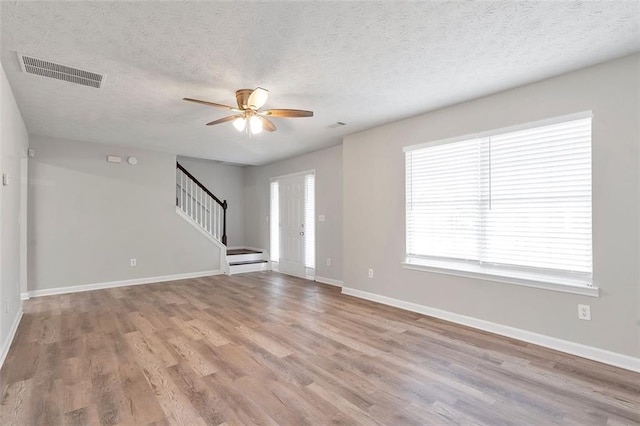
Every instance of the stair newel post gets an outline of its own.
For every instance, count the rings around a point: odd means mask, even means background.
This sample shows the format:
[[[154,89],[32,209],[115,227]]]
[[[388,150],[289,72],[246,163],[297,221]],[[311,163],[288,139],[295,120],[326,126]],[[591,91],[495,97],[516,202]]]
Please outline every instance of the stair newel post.
[[[222,240],[222,244],[227,245],[226,223],[227,209],[227,200],[223,200],[222,209],[223,207],[223,228],[222,233],[223,231]]]

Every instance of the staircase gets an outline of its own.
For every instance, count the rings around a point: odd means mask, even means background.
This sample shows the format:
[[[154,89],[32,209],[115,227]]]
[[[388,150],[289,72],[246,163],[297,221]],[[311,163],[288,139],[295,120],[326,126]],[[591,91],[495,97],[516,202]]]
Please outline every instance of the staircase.
[[[177,161],[176,166],[176,202],[177,206],[184,214],[190,218],[205,231],[215,239],[225,245],[227,244],[226,225],[226,220],[227,200],[221,201],[214,195],[200,182],[183,167]]]
[[[268,254],[262,251],[251,249],[233,249],[227,250],[226,218],[228,205],[226,200],[221,201],[208,189],[180,164],[176,161],[176,211],[206,236],[220,248],[220,261],[221,269],[228,275],[246,272],[269,270]]]
[[[226,251],[227,255],[227,261],[229,266],[229,270],[228,274],[230,275],[247,272],[261,271],[268,270],[269,263],[267,254],[261,251],[250,249],[229,249]]]

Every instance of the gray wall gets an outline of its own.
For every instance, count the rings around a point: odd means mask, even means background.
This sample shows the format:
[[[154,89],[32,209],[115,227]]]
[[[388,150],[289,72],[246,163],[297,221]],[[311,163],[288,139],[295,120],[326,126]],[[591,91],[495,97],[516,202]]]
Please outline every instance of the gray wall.
[[[639,324],[639,200],[639,171],[640,55],[635,55],[569,74],[348,136],[343,142],[344,182],[344,286],[353,288],[592,346],[631,356],[640,356]],[[593,223],[594,281],[601,289],[601,296],[596,298],[447,275],[402,269],[401,263],[405,254],[404,161],[404,146],[489,130],[586,110],[593,110]],[[580,321],[577,317],[578,303],[591,305],[592,321]],[[367,268],[375,268],[374,279],[367,278]]]
[[[5,348],[11,327],[21,307],[20,292],[20,226],[19,222],[20,212],[20,192],[21,158],[26,156],[26,151],[28,144],[28,135],[21,115],[6,77],[4,69],[0,65],[0,161],[2,172],[9,175],[10,181],[9,186],[0,186],[0,319],[0,352]]]
[[[215,270],[220,268],[218,247],[184,219],[175,212],[175,156],[127,148],[38,137],[32,137],[30,147],[36,149],[36,157],[29,160],[29,290],[35,290]],[[106,163],[106,155],[123,155],[123,164]],[[138,165],[132,167],[126,163],[126,156],[138,157]],[[130,258],[137,258],[137,267],[130,267]]]
[[[244,167],[218,164],[219,162],[201,159],[197,159],[188,157],[178,157],[178,161],[183,166],[212,192],[215,196],[221,200],[227,200],[228,204],[227,215],[227,234],[228,238],[227,247],[244,247]]]
[[[269,250],[269,224],[268,220],[270,200],[270,178],[315,169],[316,177],[316,216],[325,215],[325,222],[316,221],[316,275],[342,281],[343,258],[342,247],[342,145],[333,147],[258,167],[245,167],[245,242],[247,246],[261,248]],[[326,266],[326,258],[331,258],[331,266]]]

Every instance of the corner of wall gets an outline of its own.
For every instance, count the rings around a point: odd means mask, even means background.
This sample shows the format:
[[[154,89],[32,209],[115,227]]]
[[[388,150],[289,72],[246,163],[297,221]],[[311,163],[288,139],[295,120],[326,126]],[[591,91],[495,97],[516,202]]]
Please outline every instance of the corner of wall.
[[[0,65],[0,162],[1,172],[8,175],[9,181],[8,185],[0,187],[0,345],[0,366],[7,354],[22,314],[22,302],[20,295],[21,272],[23,263],[24,244],[26,227],[21,226],[23,206],[21,202],[26,198],[26,187],[22,185],[23,170],[26,163],[24,159],[29,140],[26,127],[3,66]]]

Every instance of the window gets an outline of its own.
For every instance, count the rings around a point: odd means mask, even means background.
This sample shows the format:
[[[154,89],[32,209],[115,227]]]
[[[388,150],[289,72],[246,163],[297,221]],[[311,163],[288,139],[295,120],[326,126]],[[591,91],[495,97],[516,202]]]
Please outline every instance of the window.
[[[582,114],[541,124],[525,126],[452,141],[446,141],[405,148],[406,166],[406,267],[420,266],[453,270],[518,280],[556,284],[562,286],[592,287],[591,166],[591,114]]]
[[[315,269],[315,188],[315,174],[307,174],[305,177],[305,264],[306,268]]]
[[[279,250],[280,252],[279,218],[279,185],[278,181],[272,181],[270,187],[271,191],[270,198],[270,246],[270,253],[271,261],[278,262],[280,257]]]

